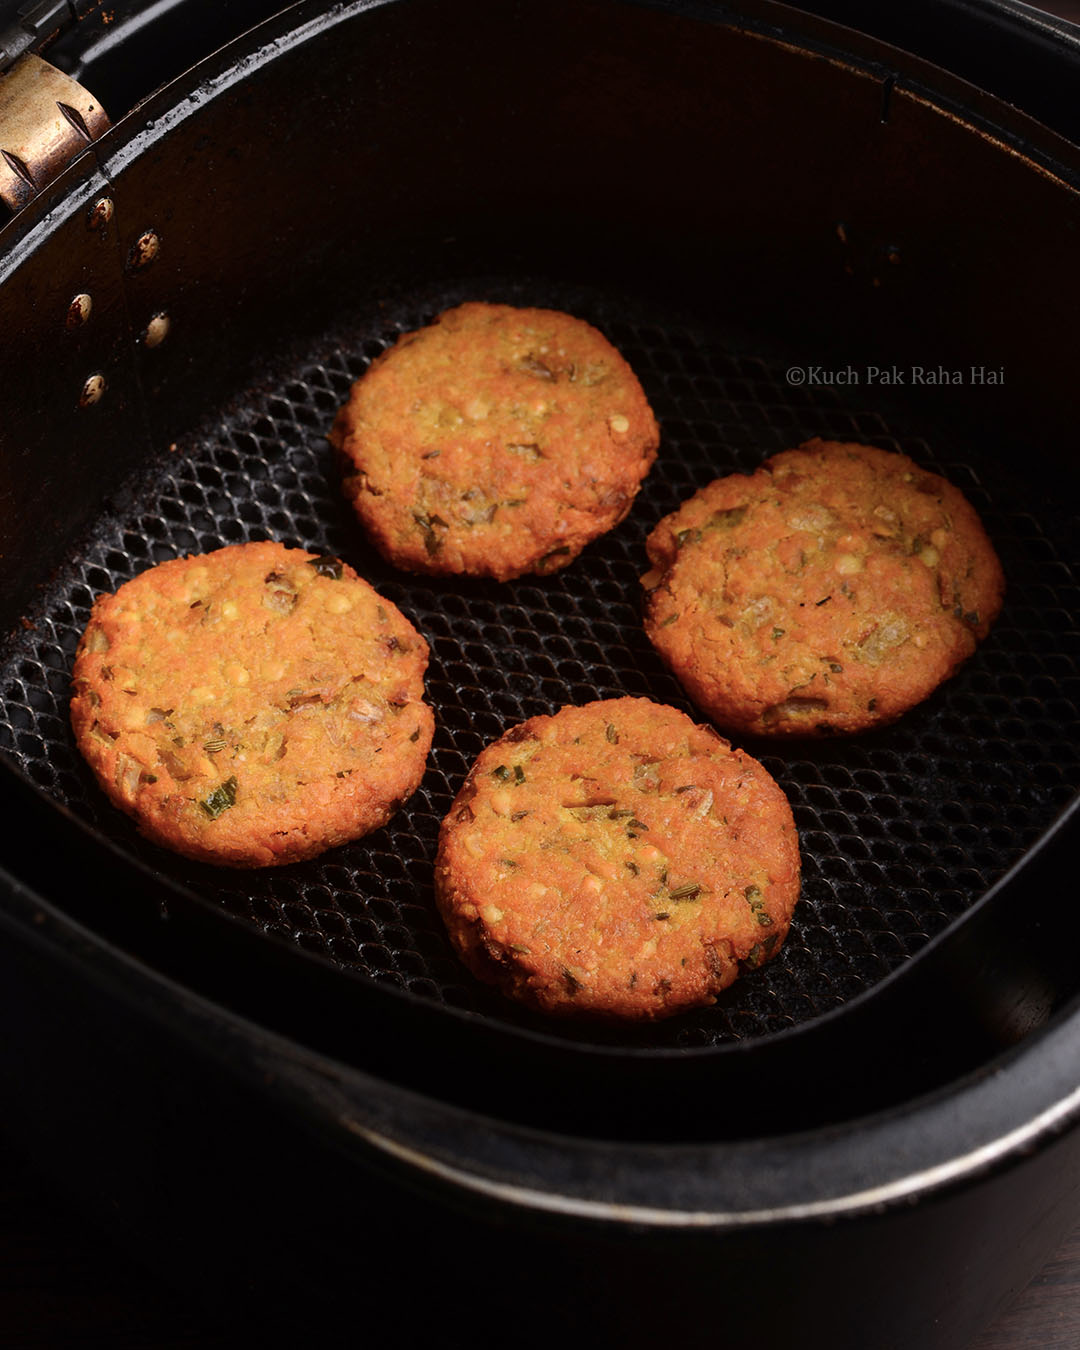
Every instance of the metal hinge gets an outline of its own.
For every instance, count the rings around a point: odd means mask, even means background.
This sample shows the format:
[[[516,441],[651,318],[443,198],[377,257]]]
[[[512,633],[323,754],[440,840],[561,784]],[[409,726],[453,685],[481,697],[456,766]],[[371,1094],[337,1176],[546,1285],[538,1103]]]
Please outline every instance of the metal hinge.
[[[0,31],[0,202],[16,212],[59,175],[63,168],[109,127],[109,120],[97,100],[76,81],[42,59],[36,52],[99,5],[100,0],[34,0],[19,7],[14,21]]]

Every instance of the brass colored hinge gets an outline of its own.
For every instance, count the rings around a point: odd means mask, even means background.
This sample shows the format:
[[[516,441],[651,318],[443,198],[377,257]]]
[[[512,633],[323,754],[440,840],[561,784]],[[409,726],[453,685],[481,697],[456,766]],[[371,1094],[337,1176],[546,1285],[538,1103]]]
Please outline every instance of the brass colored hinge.
[[[63,168],[111,125],[99,103],[77,82],[36,55],[27,53],[0,78],[0,202],[17,212],[60,173]]]

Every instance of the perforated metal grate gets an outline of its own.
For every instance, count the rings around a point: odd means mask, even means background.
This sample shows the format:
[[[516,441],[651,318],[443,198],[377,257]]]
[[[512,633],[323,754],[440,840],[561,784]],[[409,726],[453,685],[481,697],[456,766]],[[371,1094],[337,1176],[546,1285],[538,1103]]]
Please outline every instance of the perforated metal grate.
[[[481,746],[528,716],[596,698],[642,694],[693,712],[641,631],[638,576],[645,570],[644,538],[654,523],[703,483],[817,434],[900,449],[955,481],[979,510],[1001,555],[1009,584],[1005,609],[991,637],[958,676],[894,727],[849,741],[749,746],[789,793],[801,835],[805,888],[790,937],[775,962],[739,982],[715,1008],[628,1033],[545,1023],[559,1036],[654,1046],[703,1045],[780,1030],[836,1006],[884,976],[958,916],[1028,848],[1080,784],[1077,574],[1070,568],[1073,524],[1037,509],[1022,480],[947,448],[831,389],[794,390],[784,382],[784,365],[728,345],[725,335],[639,317],[620,298],[485,284],[415,297],[372,318],[371,326],[333,332],[284,370],[207,418],[199,431],[153,461],[59,573],[24,632],[2,653],[0,745],[46,791],[154,866],[270,936],[428,999],[526,1025],[533,1019],[474,982],[456,962],[433,905],[431,875],[438,825]],[[153,849],[106,803],[74,748],[66,716],[71,662],[94,597],[165,558],[263,537],[345,557],[414,621],[432,645],[427,690],[438,719],[434,747],[423,786],[386,829],[310,863],[258,873],[219,872]],[[508,584],[413,578],[387,567],[367,544],[340,496],[326,431],[350,384],[397,333],[426,322],[443,306],[476,297],[555,305],[602,327],[638,372],[662,425],[661,455],[628,520],[560,574]]]

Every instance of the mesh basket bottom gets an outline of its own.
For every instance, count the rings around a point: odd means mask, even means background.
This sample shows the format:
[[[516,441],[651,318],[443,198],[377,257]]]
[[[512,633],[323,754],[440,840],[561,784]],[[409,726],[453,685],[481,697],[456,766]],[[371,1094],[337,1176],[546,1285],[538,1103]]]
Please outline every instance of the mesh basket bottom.
[[[784,367],[750,340],[602,292],[491,281],[418,291],[329,333],[209,416],[171,451],[156,454],[59,571],[25,626],[0,655],[0,746],[39,786],[126,849],[269,937],[423,998],[524,1026],[535,1020],[473,981],[454,958],[434,907],[431,874],[439,823],[481,746],[524,718],[593,699],[639,694],[694,712],[651,649],[641,628],[638,578],[646,568],[643,540],[656,521],[706,482],[816,435],[899,449],[956,483],[979,511],[1003,561],[1008,587],[1004,611],[989,639],[956,677],[895,726],[847,741],[749,746],[787,791],[800,833],[805,885],[790,937],[774,962],[737,983],[715,1007],[645,1028],[614,1031],[545,1022],[547,1032],[583,1041],[650,1046],[702,1046],[775,1032],[833,1008],[879,980],[953,921],[1025,852],[1080,785],[1075,728],[1079,701],[1075,521],[1048,513],[1027,481],[889,410],[888,420],[867,389],[791,388]],[[106,803],[74,748],[67,717],[71,663],[94,597],[164,558],[261,538],[343,556],[409,616],[432,646],[427,688],[438,719],[435,742],[423,786],[385,829],[312,862],[259,873],[220,872],[153,849]],[[351,383],[396,336],[467,297],[548,305],[588,318],[605,332],[636,369],[662,425],[661,454],[628,519],[561,573],[504,584],[411,577],[387,567],[367,544],[341,496],[326,432]]]

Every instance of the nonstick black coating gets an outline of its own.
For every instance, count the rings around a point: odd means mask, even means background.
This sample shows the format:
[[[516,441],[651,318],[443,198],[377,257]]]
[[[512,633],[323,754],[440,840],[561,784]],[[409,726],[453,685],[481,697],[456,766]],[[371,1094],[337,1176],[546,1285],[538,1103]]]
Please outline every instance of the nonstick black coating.
[[[598,698],[641,695],[694,712],[641,631],[639,575],[647,569],[643,541],[655,522],[713,476],[752,469],[767,455],[817,435],[898,449],[958,484],[979,511],[1000,554],[1008,582],[1005,608],[992,634],[959,675],[892,727],[848,740],[746,744],[782,784],[793,805],[803,850],[804,892],[788,942],[771,965],[740,980],[715,1007],[645,1028],[619,1031],[560,1023],[545,1029],[573,1039],[648,1047],[705,1046],[776,1032],[828,1011],[880,980],[964,912],[1034,841],[1080,785],[1076,730],[1080,683],[1068,616],[1077,612],[1076,536],[1067,506],[1049,512],[1036,479],[985,457],[867,388],[795,387],[786,380],[787,358],[751,334],[726,331],[620,294],[503,279],[474,279],[396,296],[280,362],[274,372],[205,417],[198,431],[154,457],[59,568],[3,657],[0,746],[41,788],[164,874],[186,885],[271,938],[435,1002],[524,1026],[540,1024],[470,978],[449,947],[433,903],[431,877],[438,825],[478,750],[527,716]],[[432,646],[427,688],[438,718],[434,749],[422,787],[385,829],[307,864],[241,874],[194,864],[148,845],[100,793],[74,747],[66,715],[72,657],[94,597],[165,558],[264,537],[346,558],[414,621]],[[395,337],[466,297],[552,305],[590,319],[616,343],[640,377],[663,428],[660,456],[629,518],[559,574],[505,584],[411,577],[386,565],[366,542],[341,496],[326,432],[351,383]]]

